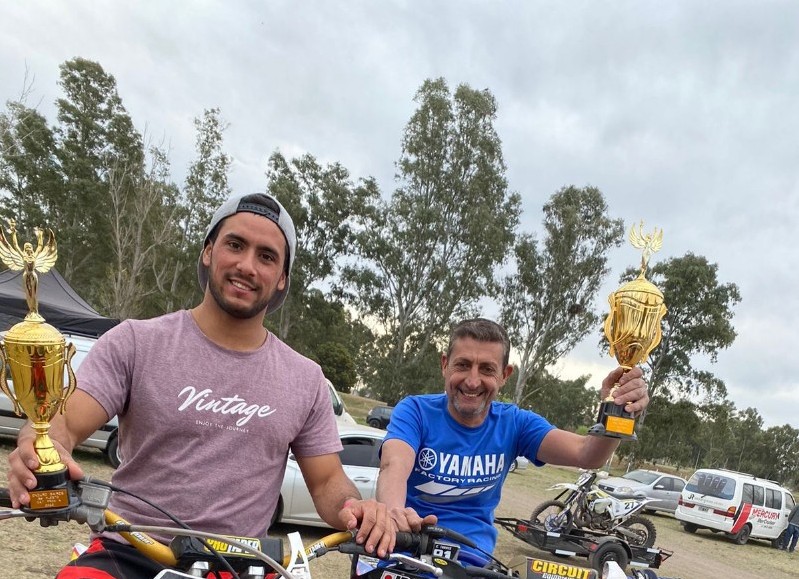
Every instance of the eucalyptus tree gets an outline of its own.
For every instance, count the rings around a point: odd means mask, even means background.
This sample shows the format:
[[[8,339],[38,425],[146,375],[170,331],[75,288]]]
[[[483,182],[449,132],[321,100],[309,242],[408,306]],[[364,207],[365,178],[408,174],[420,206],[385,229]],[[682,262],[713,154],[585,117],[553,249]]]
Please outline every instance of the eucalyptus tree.
[[[525,398],[523,406],[534,411],[562,429],[577,431],[586,429],[595,420],[596,390],[587,386],[590,376],[586,375],[573,379],[564,380],[545,371],[535,382],[535,386],[530,390]],[[513,380],[513,376],[508,383],[509,387]]]
[[[33,227],[50,225],[48,217],[49,194],[63,187],[55,152],[55,137],[45,118],[39,112],[20,101],[10,101],[0,116],[0,191],[3,201],[0,207],[0,216],[16,220],[18,229],[25,234],[33,235]]]
[[[514,248],[515,266],[512,273],[504,278],[500,285],[499,297],[501,312],[500,317],[519,353],[518,375],[513,398],[517,404],[523,403],[525,392],[531,392],[532,382],[544,375],[544,369],[566,354],[591,331],[595,331],[600,322],[594,303],[596,293],[608,273],[607,256],[610,249],[621,244],[623,237],[623,221],[609,217],[608,207],[601,192],[595,187],[578,188],[570,185],[555,193],[544,206],[544,238],[540,243],[532,234],[521,235]]]
[[[649,268],[648,277],[664,294],[668,311],[661,322],[662,338],[660,345],[651,353],[647,362],[649,391],[651,396],[659,395],[677,397],[682,395],[699,394],[723,398],[726,394],[724,383],[708,371],[695,368],[692,360],[697,356],[707,356],[711,362],[715,362],[719,351],[730,346],[737,335],[731,322],[734,314],[733,309],[741,298],[737,285],[733,283],[721,283],[718,279],[718,265],[708,261],[705,257],[688,253],[683,256],[656,263]],[[629,281],[639,273],[632,269],[623,274],[621,281]]]
[[[162,313],[188,307],[199,298],[196,270],[197,259],[202,247],[206,228],[215,210],[230,194],[228,178],[232,159],[224,150],[224,133],[227,127],[219,108],[205,109],[202,114],[194,119],[196,155],[189,168],[182,192],[175,193],[168,189],[164,208],[169,210],[174,226],[168,229],[171,239],[164,241],[162,258],[153,264],[151,271],[151,283],[158,288],[159,295],[151,314]]]
[[[303,315],[306,295],[310,288],[318,289],[335,280],[339,266],[350,253],[356,231],[364,228],[365,218],[380,195],[373,179],[364,179],[354,182],[348,170],[339,163],[332,163],[322,166],[312,155],[307,154],[289,161],[278,151],[270,156],[267,172],[267,189],[284,205],[294,221],[298,240],[297,253],[292,272],[290,289],[285,304],[278,313],[279,321],[277,332],[282,339],[287,337],[298,316]]]
[[[123,319],[163,312],[158,311],[152,312],[154,303],[158,303],[163,298],[152,278],[152,271],[161,267],[169,258],[169,253],[178,234],[178,218],[179,207],[176,203],[177,191],[169,176],[170,166],[165,150],[154,146],[149,150],[147,170],[130,176],[124,164],[115,164],[109,169],[110,229],[108,242],[111,252],[105,279],[97,281],[102,288],[99,297],[99,306],[110,316]]]
[[[55,129],[58,159],[64,182],[64,188],[49,193],[52,210],[50,219],[59,236],[59,269],[81,295],[96,303],[102,289],[97,282],[106,277],[108,265],[113,259],[109,251],[111,203],[109,170],[115,166],[118,175],[125,175],[117,185],[128,195],[134,182],[144,172],[144,155],[143,142],[119,96],[115,78],[104,71],[99,63],[76,57],[60,65],[60,84],[65,96],[56,100],[58,124]]]
[[[397,166],[398,186],[387,200],[378,201],[354,243],[355,260],[350,262],[343,275],[351,303],[381,331],[379,342],[380,358],[376,361],[371,389],[388,401],[394,401],[409,393],[440,386],[437,351],[452,320],[475,312],[476,302],[490,292],[494,268],[504,260],[518,222],[520,196],[508,191],[501,142],[494,127],[498,104],[490,92],[461,85],[452,93],[444,79],[426,80],[415,95],[417,106],[402,135],[402,150]]]

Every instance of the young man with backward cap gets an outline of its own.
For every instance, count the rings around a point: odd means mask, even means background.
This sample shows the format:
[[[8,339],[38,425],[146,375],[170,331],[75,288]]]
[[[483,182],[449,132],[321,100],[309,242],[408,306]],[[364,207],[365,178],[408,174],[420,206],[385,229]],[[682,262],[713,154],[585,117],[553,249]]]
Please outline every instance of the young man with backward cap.
[[[338,454],[341,447],[326,381],[319,366],[296,352],[263,327],[264,316],[280,308],[289,290],[291,270],[296,253],[295,226],[283,206],[270,194],[233,195],[218,208],[209,224],[198,264],[198,276],[204,295],[199,306],[148,320],[126,320],[100,338],[78,370],[78,387],[68,402],[65,415],[54,418],[50,432],[73,481],[84,475],[70,451],[113,416],[118,415],[122,463],[113,476],[113,484],[149,499],[178,517],[194,529],[237,536],[264,537],[276,507],[289,451],[296,457],[319,514],[329,525],[341,529],[359,528],[356,541],[383,555],[394,546],[395,528],[383,505],[373,500],[364,501],[343,470]],[[61,571],[60,579],[88,576],[111,579],[155,576],[163,567],[138,553],[118,535],[107,534],[94,539],[88,551]],[[15,506],[28,504],[38,462],[33,447],[34,432],[29,424],[20,432],[17,449],[10,454],[9,487]],[[123,493],[114,493],[109,508],[131,523],[173,526],[163,514]],[[165,543],[171,537],[155,537]]]

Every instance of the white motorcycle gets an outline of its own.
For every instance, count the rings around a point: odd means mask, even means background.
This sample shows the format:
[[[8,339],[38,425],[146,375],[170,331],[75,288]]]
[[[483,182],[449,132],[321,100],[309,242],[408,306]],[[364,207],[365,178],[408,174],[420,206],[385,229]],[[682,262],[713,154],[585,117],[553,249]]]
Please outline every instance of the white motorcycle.
[[[541,504],[531,513],[530,522],[542,525],[548,531],[566,534],[577,528],[617,536],[631,545],[641,547],[653,547],[656,537],[656,527],[650,519],[636,514],[643,509],[645,505],[657,499],[617,499],[595,486],[596,479],[608,477],[606,472],[583,471],[576,483],[559,483],[548,489],[562,491],[554,499]]]

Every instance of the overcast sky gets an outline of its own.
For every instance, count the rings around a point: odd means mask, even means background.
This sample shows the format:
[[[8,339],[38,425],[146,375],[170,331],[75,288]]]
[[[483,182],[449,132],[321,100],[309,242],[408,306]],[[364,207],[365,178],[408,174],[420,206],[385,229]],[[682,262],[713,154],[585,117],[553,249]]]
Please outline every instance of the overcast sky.
[[[78,55],[98,62],[117,79],[119,93],[139,130],[170,143],[174,179],[180,183],[194,154],[194,118],[207,108],[220,107],[228,124],[224,148],[234,159],[230,181],[235,191],[263,189],[266,158],[277,148],[289,157],[308,151],[322,161],[340,161],[356,177],[375,176],[385,194],[391,191],[402,129],[415,108],[412,98],[424,79],[444,76],[452,88],[461,83],[491,90],[499,104],[497,128],[502,141],[510,186],[524,199],[520,231],[533,232],[540,228],[542,204],[563,185],[596,186],[604,193],[613,216],[665,230],[663,248],[651,262],[695,252],[718,264],[719,281],[738,283],[743,298],[733,320],[739,338],[709,369],[724,381],[737,408],[756,407],[769,427],[787,423],[799,429],[799,361],[794,347],[799,321],[799,253],[793,243],[799,222],[799,2],[783,1],[476,2],[460,0],[444,2],[335,1],[51,2],[0,0],[0,100],[17,98],[27,71],[36,80],[30,100],[53,124],[59,64]],[[564,377],[591,370],[598,381],[615,363],[599,354],[594,335],[571,355],[561,371]],[[640,254],[627,244],[611,254],[613,273],[599,299],[601,308],[624,268],[638,263]]]

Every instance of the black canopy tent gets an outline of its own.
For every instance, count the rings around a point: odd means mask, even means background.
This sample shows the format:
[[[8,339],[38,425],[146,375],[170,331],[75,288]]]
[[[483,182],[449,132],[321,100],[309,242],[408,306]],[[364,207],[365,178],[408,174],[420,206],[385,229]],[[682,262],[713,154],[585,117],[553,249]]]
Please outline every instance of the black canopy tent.
[[[54,268],[46,273],[38,273],[38,290],[37,294],[39,313],[45,318],[46,322],[63,332],[97,337],[120,322],[118,320],[104,317],[96,311],[72,289],[63,277]],[[0,331],[5,331],[22,320],[28,312],[21,271],[6,270],[0,273]]]

